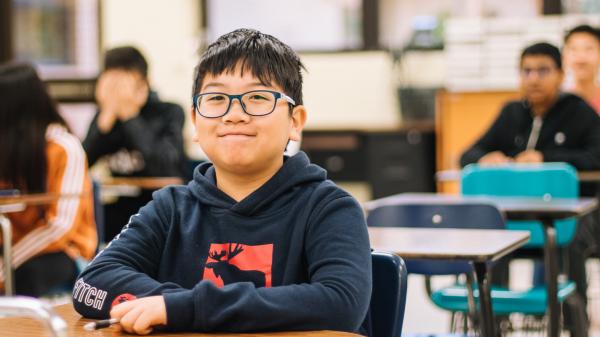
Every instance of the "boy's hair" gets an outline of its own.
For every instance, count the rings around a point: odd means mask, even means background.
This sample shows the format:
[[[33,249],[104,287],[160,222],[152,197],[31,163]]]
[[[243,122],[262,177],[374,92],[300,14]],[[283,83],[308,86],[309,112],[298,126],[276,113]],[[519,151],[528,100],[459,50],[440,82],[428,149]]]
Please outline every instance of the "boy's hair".
[[[544,42],[540,42],[542,43],[537,43],[529,46],[525,48],[522,52],[520,59],[520,65],[522,66],[523,61],[526,56],[538,55],[546,56],[550,57],[554,62],[556,66],[559,70],[562,70],[561,54],[559,49],[555,46],[551,44]]]
[[[192,95],[196,95],[202,86],[202,81],[207,74],[217,75],[226,72],[233,72],[237,65],[240,64],[242,75],[245,71],[249,71],[264,85],[276,84],[299,105],[303,104],[302,97],[302,78],[301,69],[305,69],[298,56],[290,47],[274,37],[252,29],[239,29],[221,36],[215,42],[208,46],[207,50],[203,53],[195,70],[194,81]]]
[[[564,43],[566,44],[572,35],[576,34],[577,33],[585,33],[589,34],[594,37],[597,41],[599,44],[600,42],[600,33],[597,29],[592,27],[588,25],[580,25],[573,28],[569,31],[567,33],[564,38]]]
[[[147,78],[148,68],[148,64],[142,53],[137,49],[131,46],[124,46],[111,49],[106,52],[104,58],[104,70],[116,69],[136,71],[145,78]]]

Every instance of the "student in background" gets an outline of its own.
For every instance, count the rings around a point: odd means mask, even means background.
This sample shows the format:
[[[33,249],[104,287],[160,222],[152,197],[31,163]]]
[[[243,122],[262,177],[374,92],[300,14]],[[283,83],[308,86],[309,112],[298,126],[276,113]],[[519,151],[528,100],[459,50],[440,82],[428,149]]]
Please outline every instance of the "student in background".
[[[520,163],[563,162],[569,163],[579,170],[600,170],[600,116],[581,98],[573,94],[560,92],[560,88],[563,81],[563,75],[560,51],[555,46],[545,43],[537,43],[524,49],[521,56],[520,67],[520,88],[523,100],[506,103],[496,120],[483,136],[461,156],[461,166],[473,163],[484,165],[500,165],[513,162]],[[568,249],[569,261],[568,275],[570,279],[576,282],[577,291],[582,300],[587,300],[587,283],[585,271],[585,259],[597,242],[597,232],[593,217],[586,217],[579,222],[576,235]]]
[[[298,56],[290,47],[273,37],[254,30],[241,29],[222,36],[205,51],[196,70],[190,113],[196,128],[195,138],[211,161],[195,168],[193,181],[186,186],[171,186],[154,193],[153,200],[134,216],[124,230],[81,274],[73,293],[73,302],[76,310],[87,318],[118,318],[122,328],[128,332],[147,334],[156,326],[164,325],[171,330],[218,331],[333,330],[358,331],[368,309],[371,290],[371,259],[367,228],[361,207],[354,198],[327,179],[326,171],[311,163],[302,151],[291,157],[283,155],[289,140],[299,140],[307,113],[302,103],[302,65]],[[90,287],[97,290],[94,301],[88,301]]]
[[[588,25],[582,25],[574,28],[567,33],[564,40],[563,57],[565,68],[568,74],[572,75],[572,82],[567,89],[583,98],[600,114],[600,83],[598,83],[598,75],[600,68],[600,33],[597,29],[593,28]]]
[[[77,274],[75,259],[80,258],[90,259],[95,252],[97,244],[93,210],[93,197],[85,153],[78,139],[70,133],[34,68],[23,64],[7,64],[0,67],[0,189],[17,189],[22,193],[49,193],[59,195],[70,195],[45,206],[29,206],[24,211],[6,214],[12,223],[13,235],[13,264],[15,268],[15,283],[16,293],[21,295],[40,296],[57,286],[69,282],[73,283]],[[4,281],[3,269],[0,261],[0,282]]]
[[[545,43],[537,43],[524,49],[521,56],[520,67],[520,88],[522,100],[510,102],[506,104],[493,124],[461,157],[461,167],[474,162],[484,165],[497,165],[511,162],[524,163],[551,162],[566,162],[581,170],[600,170],[600,118],[590,106],[578,96],[560,91],[563,75],[560,51],[555,46]]]
[[[112,49],[105,52],[104,69],[98,80],[96,91],[96,98],[99,110],[91,124],[83,145],[87,153],[90,166],[96,163],[100,158],[105,157],[112,176],[123,177],[184,177],[185,157],[183,149],[183,135],[184,111],[177,105],[161,101],[155,92],[150,90],[147,76],[148,65],[143,55],[135,48],[127,46]],[[139,208],[151,200],[151,191],[144,190],[139,197],[120,197],[117,202],[105,205],[105,238],[108,242],[117,234]]]

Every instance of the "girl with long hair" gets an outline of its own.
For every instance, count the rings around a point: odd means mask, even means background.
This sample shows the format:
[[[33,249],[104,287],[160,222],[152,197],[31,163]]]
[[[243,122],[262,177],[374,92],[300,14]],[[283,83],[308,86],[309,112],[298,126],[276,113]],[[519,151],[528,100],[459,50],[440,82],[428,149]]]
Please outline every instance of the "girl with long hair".
[[[40,206],[28,206],[24,211],[6,214],[12,224],[13,236],[13,255],[12,264],[15,269],[15,288],[18,295],[41,296],[57,286],[74,281],[77,271],[75,260],[81,258],[90,259],[94,254],[97,243],[95,224],[93,214],[93,197],[85,153],[79,140],[70,133],[66,124],[59,114],[43,83],[32,66],[25,64],[0,64],[0,189],[17,189],[21,194],[44,193],[64,196],[49,204]],[[5,280],[4,269],[0,267],[0,288]]]

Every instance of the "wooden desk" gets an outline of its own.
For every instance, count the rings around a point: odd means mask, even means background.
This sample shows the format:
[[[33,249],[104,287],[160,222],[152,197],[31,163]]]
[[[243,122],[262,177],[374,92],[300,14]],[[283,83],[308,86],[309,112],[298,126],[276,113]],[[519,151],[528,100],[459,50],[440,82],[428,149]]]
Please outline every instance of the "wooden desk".
[[[462,174],[461,170],[455,169],[457,170],[445,170],[437,171],[435,175],[437,182],[460,182]],[[580,182],[600,182],[600,171],[578,171],[577,175]]]
[[[178,177],[112,177],[102,181],[101,198],[106,204],[121,196],[127,196],[132,197],[139,196],[142,190],[156,190],[171,185],[179,185],[183,183],[182,179]]]
[[[23,211],[27,206],[42,205],[47,205],[57,201],[60,198],[78,198],[81,194],[63,194],[40,193],[36,194],[28,194],[6,195],[0,196],[0,227],[2,235],[2,241],[3,253],[2,257],[4,262],[5,288],[5,294],[9,296],[14,294],[13,274],[12,265],[12,230],[10,220],[3,214]]]
[[[555,198],[546,200],[542,198],[528,197],[465,196],[436,194],[414,194],[407,193],[371,201],[364,206],[368,210],[380,206],[407,203],[426,203],[449,202],[463,203],[467,202],[486,202],[494,205],[505,215],[508,220],[539,220],[544,227],[544,259],[548,297],[549,328],[547,333],[552,337],[559,337],[559,317],[560,309],[557,298],[558,286],[558,265],[556,243],[556,232],[554,226],[555,220],[573,217],[583,217],[598,208],[598,201],[594,198],[581,198],[565,199]]]
[[[10,195],[0,196],[0,213],[9,213],[4,209],[9,209],[15,205],[31,206],[36,205],[47,205],[52,203],[56,201],[61,198],[73,198],[80,197],[80,194],[61,194],[41,193],[36,194],[26,194]]]
[[[600,182],[600,170],[596,171],[584,171],[578,172],[578,177],[579,181],[584,182]]]
[[[155,332],[150,336],[173,337],[299,337],[303,336],[312,337],[320,336],[325,337],[357,337],[360,335],[350,333],[331,331],[304,331],[300,332],[257,333],[246,333],[242,334],[230,333],[159,333]],[[68,326],[68,335],[75,337],[104,337],[127,336],[133,336],[125,333],[117,333],[114,328],[109,328],[92,331],[87,331],[83,329],[83,325],[92,321],[81,317],[73,308],[72,304],[66,304],[55,307],[56,312],[65,320]],[[0,318],[0,331],[2,336],[27,337],[34,337],[51,336],[50,331],[46,329],[42,323],[31,318],[11,317],[9,318]]]
[[[183,183],[182,179],[178,177],[114,177],[102,181],[102,186],[118,186],[122,185],[133,186],[138,187],[144,189],[159,189],[169,185],[179,185]]]
[[[526,243],[530,236],[529,232],[523,231],[462,229],[377,227],[369,227],[369,234],[371,247],[376,250],[393,252],[405,259],[463,260],[468,260],[473,264],[480,293],[480,311],[482,326],[483,336],[495,336],[494,318],[491,300],[491,290],[489,282],[490,269],[488,262],[496,260],[515,250]]]
[[[369,227],[369,235],[372,248],[376,250],[390,251],[406,259],[468,260],[475,262],[487,262],[496,260],[522,246],[529,240],[530,234],[526,231],[489,230],[483,229],[456,229],[434,228],[409,228],[387,227]]]

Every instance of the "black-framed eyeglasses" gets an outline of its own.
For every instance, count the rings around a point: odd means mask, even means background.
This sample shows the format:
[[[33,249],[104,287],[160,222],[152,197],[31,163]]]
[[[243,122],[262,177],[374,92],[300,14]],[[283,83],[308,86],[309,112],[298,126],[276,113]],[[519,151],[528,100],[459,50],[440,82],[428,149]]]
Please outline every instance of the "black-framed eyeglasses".
[[[226,115],[229,111],[234,99],[238,99],[243,110],[247,114],[253,116],[263,116],[272,113],[275,109],[278,99],[285,99],[291,106],[295,106],[295,101],[290,97],[283,93],[269,90],[254,90],[242,94],[234,95],[218,92],[209,92],[194,95],[193,100],[196,112],[202,116],[208,118],[218,118]]]

